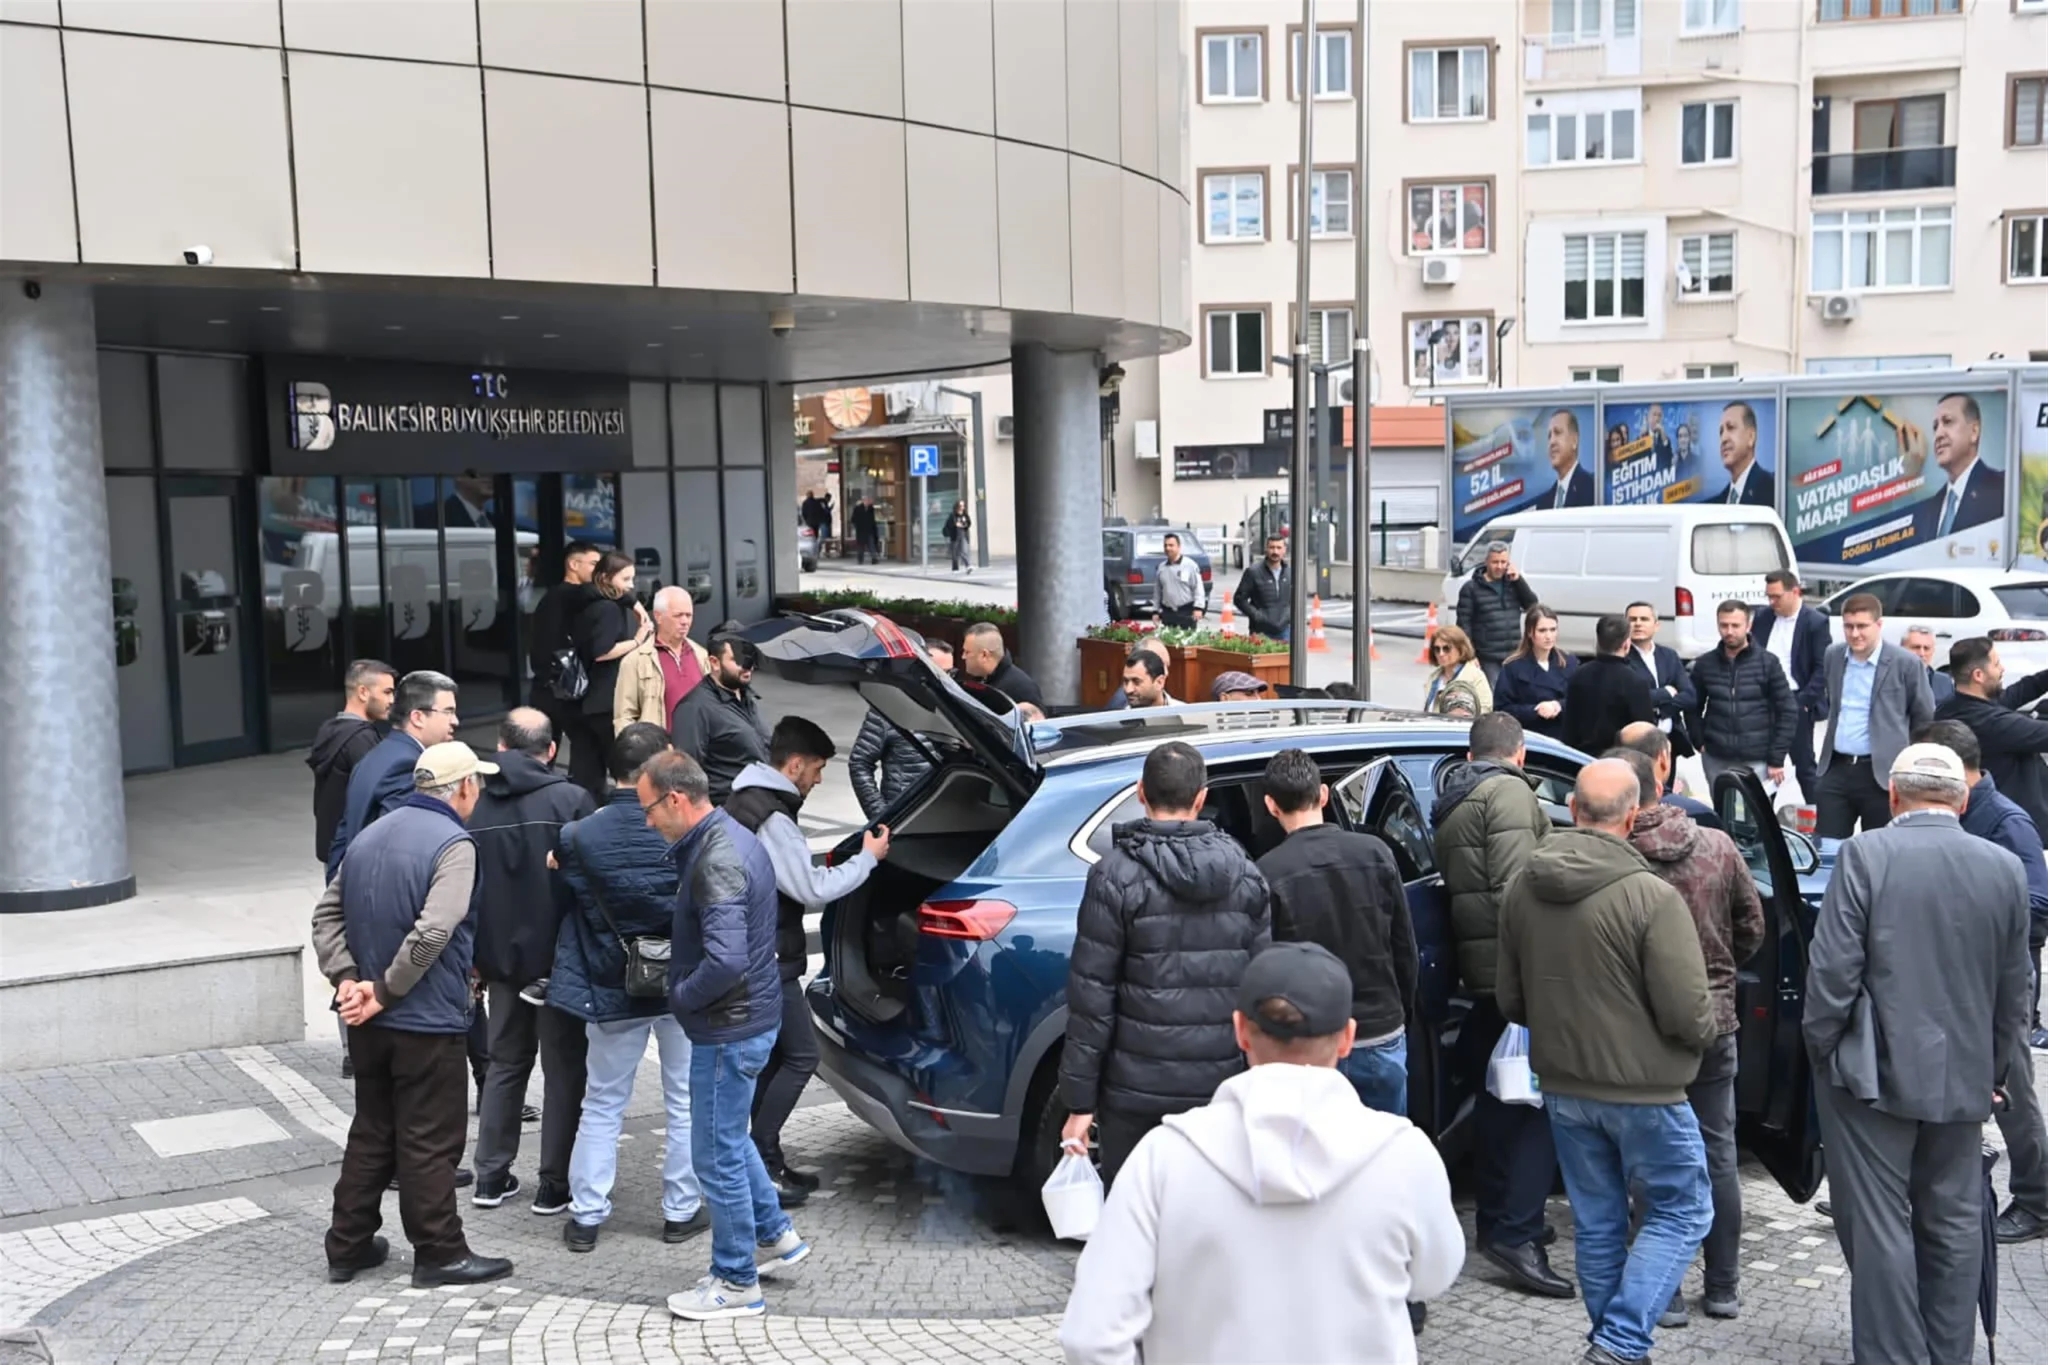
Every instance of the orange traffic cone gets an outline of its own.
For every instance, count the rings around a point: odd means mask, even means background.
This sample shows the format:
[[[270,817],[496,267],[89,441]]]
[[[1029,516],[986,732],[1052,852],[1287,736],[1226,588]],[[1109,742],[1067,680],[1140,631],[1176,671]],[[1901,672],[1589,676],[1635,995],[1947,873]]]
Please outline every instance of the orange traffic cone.
[[[1369,630],[1369,652],[1371,660],[1375,662],[1383,661],[1382,656],[1376,645],[1376,632]]]
[[[1309,635],[1305,650],[1311,653],[1328,652],[1328,647],[1319,595],[1312,595],[1312,602],[1309,620]]]
[[[1428,610],[1421,652],[1416,662],[1426,664],[1432,662],[1431,648],[1438,629],[1438,613],[1436,603],[1430,603]]]
[[[1235,621],[1230,590],[1225,590],[1223,594],[1223,602],[1219,625],[1221,632],[1226,635],[1235,634]]]

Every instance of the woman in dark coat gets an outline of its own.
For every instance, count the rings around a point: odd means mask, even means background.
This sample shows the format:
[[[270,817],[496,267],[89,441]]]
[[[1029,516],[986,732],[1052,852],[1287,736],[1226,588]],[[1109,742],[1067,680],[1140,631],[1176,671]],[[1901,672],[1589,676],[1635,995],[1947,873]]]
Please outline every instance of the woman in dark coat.
[[[972,523],[964,501],[957,501],[946,523],[944,533],[950,544],[952,570],[972,572],[972,564],[969,554],[969,539]]]
[[[652,635],[652,621],[634,595],[636,569],[633,559],[614,550],[602,554],[587,595],[571,605],[569,635],[588,676],[588,689],[564,718],[570,744],[569,764],[571,779],[601,801],[608,790],[607,762],[613,731],[612,718],[620,660]]]
[[[1525,612],[1520,646],[1505,660],[1495,684],[1495,709],[1511,713],[1527,731],[1562,738],[1565,692],[1578,661],[1570,654],[1557,648],[1558,615],[1540,603]]]

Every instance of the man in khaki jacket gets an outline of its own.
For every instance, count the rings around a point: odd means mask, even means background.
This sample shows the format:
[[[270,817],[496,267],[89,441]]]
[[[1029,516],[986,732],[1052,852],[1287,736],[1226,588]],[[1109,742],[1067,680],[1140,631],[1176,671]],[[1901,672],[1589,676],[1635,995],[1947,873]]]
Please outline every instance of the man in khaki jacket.
[[[614,700],[614,734],[639,721],[667,728],[675,704],[706,675],[710,663],[705,648],[688,637],[694,618],[694,601],[687,590],[676,585],[661,588],[652,599],[653,637],[621,660]]]

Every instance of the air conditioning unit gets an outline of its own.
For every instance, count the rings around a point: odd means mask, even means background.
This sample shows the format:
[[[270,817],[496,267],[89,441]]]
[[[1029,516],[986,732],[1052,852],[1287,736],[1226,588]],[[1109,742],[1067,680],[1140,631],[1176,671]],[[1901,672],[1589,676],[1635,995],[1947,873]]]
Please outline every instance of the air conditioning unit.
[[[1831,294],[1821,297],[1819,311],[1823,321],[1831,323],[1846,323],[1858,317],[1860,312],[1860,298],[1851,294]]]
[[[1422,283],[1426,286],[1447,287],[1456,283],[1460,277],[1461,262],[1458,258],[1433,256],[1423,259],[1421,270]]]
[[[996,420],[996,439],[1001,440],[1014,440],[1015,424],[1015,415],[999,415]]]
[[[1157,419],[1142,419],[1134,423],[1135,458],[1139,460],[1156,461],[1160,458]]]

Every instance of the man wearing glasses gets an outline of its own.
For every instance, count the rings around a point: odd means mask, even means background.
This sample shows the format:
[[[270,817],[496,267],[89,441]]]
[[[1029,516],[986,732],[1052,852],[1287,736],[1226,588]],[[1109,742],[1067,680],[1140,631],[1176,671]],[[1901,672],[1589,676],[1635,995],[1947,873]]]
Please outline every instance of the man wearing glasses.
[[[341,818],[336,826],[327,861],[327,875],[331,881],[351,841],[370,824],[405,800],[414,788],[413,773],[419,757],[428,747],[453,740],[459,723],[456,700],[457,684],[446,675],[426,669],[409,673],[400,680],[391,713],[395,724],[385,738],[359,761],[351,773]]]

